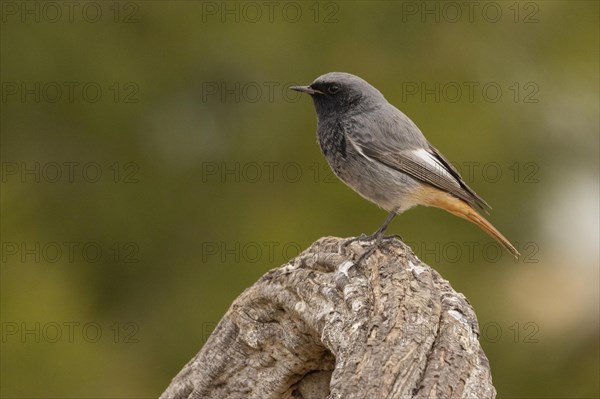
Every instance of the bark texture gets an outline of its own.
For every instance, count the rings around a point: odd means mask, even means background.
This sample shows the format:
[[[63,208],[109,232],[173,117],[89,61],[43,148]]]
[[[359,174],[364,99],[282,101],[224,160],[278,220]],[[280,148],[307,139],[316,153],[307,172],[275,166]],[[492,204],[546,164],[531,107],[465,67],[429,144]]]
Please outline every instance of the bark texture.
[[[420,261],[405,244],[398,240],[385,240],[383,246],[358,265],[353,264],[369,246],[370,242],[355,242],[344,248],[345,239],[327,237],[319,240],[289,263],[268,272],[237,298],[200,351],[175,377],[160,398],[292,398],[296,399],[409,398],[494,398],[496,393],[492,384],[489,363],[479,344],[479,331],[476,316],[468,301],[434,270]]]

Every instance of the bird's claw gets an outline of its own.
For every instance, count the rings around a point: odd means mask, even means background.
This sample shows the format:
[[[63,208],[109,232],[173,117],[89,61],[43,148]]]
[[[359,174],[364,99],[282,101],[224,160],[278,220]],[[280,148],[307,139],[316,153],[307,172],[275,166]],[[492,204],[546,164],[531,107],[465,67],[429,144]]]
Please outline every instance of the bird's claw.
[[[343,244],[343,248],[346,249],[348,245],[354,242],[364,242],[375,241],[362,253],[354,264],[354,266],[359,266],[362,262],[376,251],[376,250],[381,248],[381,244],[385,241],[389,240],[398,239],[403,240],[401,236],[397,234],[388,235],[384,235],[380,233],[375,233],[367,236],[363,233],[358,236],[347,240]]]
[[[371,236],[367,236],[363,233],[362,232],[359,236],[348,239],[344,241],[343,246],[345,248],[352,243],[358,241],[368,241],[368,238]]]

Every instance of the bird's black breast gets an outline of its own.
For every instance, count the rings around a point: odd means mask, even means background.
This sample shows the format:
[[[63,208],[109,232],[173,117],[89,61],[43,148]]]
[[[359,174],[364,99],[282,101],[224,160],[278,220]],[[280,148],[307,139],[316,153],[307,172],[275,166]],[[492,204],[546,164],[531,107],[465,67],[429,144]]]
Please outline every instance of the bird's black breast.
[[[322,152],[328,159],[341,157],[345,159],[347,154],[346,147],[347,144],[344,132],[344,127],[340,120],[330,120],[318,124],[318,139]]]

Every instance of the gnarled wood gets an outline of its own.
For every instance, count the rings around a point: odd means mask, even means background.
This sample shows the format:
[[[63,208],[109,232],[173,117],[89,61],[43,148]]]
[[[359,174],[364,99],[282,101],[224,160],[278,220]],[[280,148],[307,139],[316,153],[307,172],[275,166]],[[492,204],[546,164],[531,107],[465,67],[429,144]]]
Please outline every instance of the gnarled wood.
[[[319,240],[293,260],[267,273],[237,298],[200,351],[173,380],[161,398],[295,398],[340,398],[495,398],[487,359],[478,342],[479,331],[475,313],[464,296],[456,292],[435,270],[424,264],[400,240],[386,240],[381,250],[376,251],[357,266],[352,264],[369,246],[369,242],[355,242],[344,248],[344,239],[329,237]]]

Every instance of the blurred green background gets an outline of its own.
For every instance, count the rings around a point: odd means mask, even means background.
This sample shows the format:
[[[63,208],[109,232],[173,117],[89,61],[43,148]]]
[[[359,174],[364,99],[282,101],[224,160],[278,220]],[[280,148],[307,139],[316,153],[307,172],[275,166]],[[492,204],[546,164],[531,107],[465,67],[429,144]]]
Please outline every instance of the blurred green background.
[[[316,116],[310,100],[286,89],[292,84],[306,84],[328,71],[347,71],[365,78],[417,123],[428,139],[460,168],[468,183],[494,207],[490,220],[520,247],[524,259],[516,263],[476,227],[435,209],[413,209],[395,220],[389,231],[401,234],[421,259],[435,268],[471,301],[479,317],[482,344],[491,364],[494,384],[501,398],[576,398],[599,397],[598,245],[599,195],[599,4],[587,1],[446,3],[436,2],[287,2],[263,3],[179,1],[115,2],[2,2],[1,49],[2,264],[1,269],[1,394],[3,398],[146,398],[159,396],[171,379],[198,350],[234,299],[269,269],[281,265],[321,236],[351,236],[376,230],[386,215],[332,177],[315,141]]]

